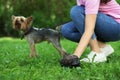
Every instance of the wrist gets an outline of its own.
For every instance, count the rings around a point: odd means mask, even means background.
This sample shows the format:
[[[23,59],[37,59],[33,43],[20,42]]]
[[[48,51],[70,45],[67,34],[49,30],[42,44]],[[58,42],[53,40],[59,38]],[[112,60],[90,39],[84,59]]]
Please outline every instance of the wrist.
[[[80,55],[76,53],[72,54],[76,56],[79,58],[80,58]]]

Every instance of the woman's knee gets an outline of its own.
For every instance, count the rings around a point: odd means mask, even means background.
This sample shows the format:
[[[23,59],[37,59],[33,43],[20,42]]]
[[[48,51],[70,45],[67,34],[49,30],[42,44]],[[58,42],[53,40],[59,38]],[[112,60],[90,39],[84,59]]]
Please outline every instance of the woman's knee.
[[[63,25],[62,24],[61,31],[62,35],[64,36],[68,35],[67,36],[72,33],[74,29],[74,25],[73,22],[69,22],[67,23]]]
[[[80,13],[84,14],[84,7],[82,6],[73,6],[71,9],[70,13],[71,17],[74,17],[79,15]]]
[[[81,36],[78,31],[78,34],[77,32],[73,32],[75,31],[71,28],[72,27],[67,25],[69,24],[64,24],[61,28],[61,32],[62,36],[63,36],[67,39],[75,42],[79,42]]]
[[[62,24],[61,31],[62,35],[64,36],[66,33],[65,29],[67,28],[63,25]]]

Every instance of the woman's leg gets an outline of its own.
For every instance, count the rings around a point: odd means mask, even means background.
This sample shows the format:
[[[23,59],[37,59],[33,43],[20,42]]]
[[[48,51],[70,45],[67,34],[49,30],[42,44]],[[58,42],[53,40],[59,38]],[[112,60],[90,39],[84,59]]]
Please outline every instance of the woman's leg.
[[[107,42],[120,40],[120,23],[116,22],[112,17],[106,15],[99,12],[97,17],[95,31],[96,36],[97,34],[97,39],[102,42]]]
[[[106,42],[104,42],[98,41],[98,44],[100,48],[104,48],[106,46]]]
[[[62,24],[61,31],[62,35],[66,38],[70,40],[75,42],[79,42],[79,41],[81,37],[82,36],[76,28],[73,22],[72,21],[67,23],[63,25]]]
[[[111,17],[106,15],[99,12],[97,18],[95,32],[97,36],[97,38],[99,41],[98,40],[99,47],[102,49],[100,50],[106,53],[105,55],[108,56],[114,52],[114,50],[110,45],[106,45],[105,42],[114,41],[120,40],[120,34],[119,36],[120,32],[120,24],[117,22]]]

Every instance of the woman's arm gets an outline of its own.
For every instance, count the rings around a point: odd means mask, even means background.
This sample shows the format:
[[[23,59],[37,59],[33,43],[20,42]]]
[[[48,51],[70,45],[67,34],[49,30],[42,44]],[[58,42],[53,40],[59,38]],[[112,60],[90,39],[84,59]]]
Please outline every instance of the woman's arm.
[[[81,39],[80,40],[78,45],[74,53],[74,55],[78,56],[79,58],[81,56],[89,42],[94,32],[94,31],[96,20],[97,15],[95,14],[86,14],[85,21],[85,30]]]

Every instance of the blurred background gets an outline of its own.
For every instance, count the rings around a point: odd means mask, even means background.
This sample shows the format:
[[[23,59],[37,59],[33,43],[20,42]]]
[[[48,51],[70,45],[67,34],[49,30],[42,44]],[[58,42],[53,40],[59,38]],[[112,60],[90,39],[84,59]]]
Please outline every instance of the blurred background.
[[[76,1],[74,0],[0,0],[0,37],[7,36],[17,37],[19,36],[19,32],[14,30],[12,27],[11,16],[14,15],[19,16],[23,16],[28,17],[32,15],[34,19],[33,24],[36,27],[46,27],[55,28],[56,26],[64,23],[70,21],[70,17],[69,14],[70,8],[74,5],[76,5]]]
[[[76,0],[0,0],[0,37],[7,36],[17,37],[19,36],[19,32],[14,30],[12,27],[11,16],[13,15],[20,16],[18,15],[27,17],[32,15],[34,19],[33,24],[36,27],[45,27],[54,28],[58,25],[65,23],[71,20],[70,17],[69,13],[72,6],[76,5]],[[120,0],[116,0],[119,2],[120,2]]]

